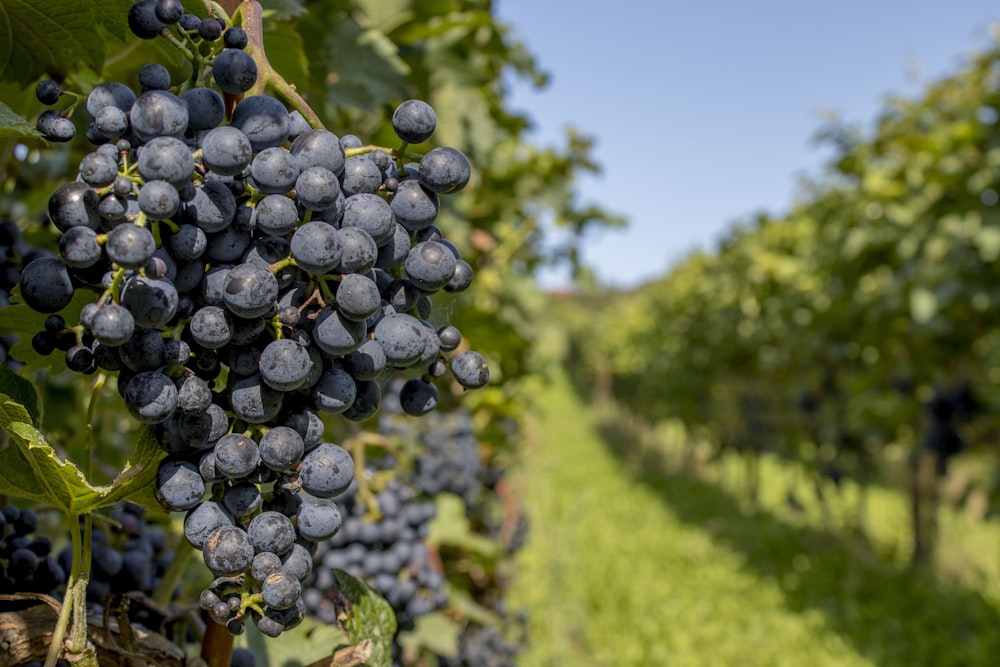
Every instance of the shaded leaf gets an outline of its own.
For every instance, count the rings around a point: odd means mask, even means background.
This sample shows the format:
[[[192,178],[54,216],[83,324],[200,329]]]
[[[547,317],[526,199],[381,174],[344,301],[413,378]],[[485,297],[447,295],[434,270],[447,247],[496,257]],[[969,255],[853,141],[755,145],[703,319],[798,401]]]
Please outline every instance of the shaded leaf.
[[[469,552],[479,554],[489,558],[499,555],[501,551],[500,546],[491,540],[473,531],[465,512],[465,504],[461,498],[453,494],[441,494],[434,499],[437,507],[437,513],[429,528],[429,539],[436,544],[454,546]]]
[[[15,112],[8,106],[0,101],[0,138],[41,138],[42,136],[32,124]],[[2,8],[0,8],[0,20],[2,20]],[[0,24],[0,30],[2,30],[2,24]]]
[[[60,458],[41,432],[31,425],[31,418],[24,406],[5,395],[0,395],[0,427],[10,435],[10,440],[0,452],[0,495],[8,495],[55,507],[70,515],[79,514],[110,506],[124,500],[134,501],[146,507],[159,507],[152,496],[152,488],[158,461],[164,454],[148,430],[140,440],[130,463],[111,485],[91,486],[77,466]]]
[[[14,401],[24,407],[30,418],[31,424],[37,424],[39,416],[37,401],[37,394],[33,385],[27,380],[17,375],[5,364],[0,364],[0,394],[8,396]]]
[[[357,644],[366,639],[373,640],[373,654],[367,664],[371,667],[389,667],[393,664],[391,645],[397,628],[395,615],[390,605],[363,581],[354,577],[342,570],[336,569],[335,574],[338,586],[351,605],[345,612],[346,617],[343,624],[351,644]]]
[[[59,79],[78,62],[98,72],[103,65],[106,55],[107,34],[120,35],[127,33],[127,14],[132,0],[79,0],[72,2],[61,0],[5,0],[0,18],[0,37],[8,37],[6,49],[0,48],[0,80],[11,81],[26,85],[47,72]]]
[[[382,34],[374,30],[365,30],[352,21],[340,21],[326,32],[326,46],[328,50],[327,67],[330,81],[329,94],[336,105],[341,106],[346,105],[365,110],[373,110],[381,105],[404,99],[405,91],[405,77],[410,69],[399,56],[396,46]]]

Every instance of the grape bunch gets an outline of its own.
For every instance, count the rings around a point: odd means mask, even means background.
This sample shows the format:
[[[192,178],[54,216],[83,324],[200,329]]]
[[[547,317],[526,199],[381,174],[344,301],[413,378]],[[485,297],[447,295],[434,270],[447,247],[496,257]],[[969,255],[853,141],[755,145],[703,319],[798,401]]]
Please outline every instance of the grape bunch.
[[[216,579],[200,598],[212,619],[238,633],[249,616],[266,635],[274,636],[303,618],[302,586],[312,570],[312,549],[341,529],[341,514],[334,499],[354,478],[354,464],[347,450],[324,439],[324,418],[335,414],[356,422],[372,418],[382,405],[384,384],[394,377],[405,378],[397,399],[406,415],[424,416],[438,405],[437,382],[449,376],[468,390],[484,386],[490,377],[483,355],[460,347],[461,335],[454,327],[431,325],[434,294],[467,290],[474,271],[435,223],[441,197],[462,190],[472,175],[469,161],[457,148],[437,147],[418,157],[407,151],[408,145],[428,141],[436,128],[436,114],[426,102],[411,99],[398,105],[391,119],[402,148],[374,148],[355,137],[312,127],[273,96],[247,93],[257,81],[257,65],[247,51],[248,33],[226,19],[185,14],[178,0],[138,0],[129,12],[133,33],[147,40],[167,32],[199,54],[191,81],[173,87],[168,70],[153,62],[139,72],[139,92],[120,82],[100,83],[83,98],[44,80],[35,89],[41,103],[55,105],[66,96],[77,99],[67,110],[43,112],[37,128],[52,140],[73,138],[65,124],[75,104],[83,104],[90,119],[86,137],[95,147],[80,160],[77,178],[58,187],[48,200],[48,217],[60,234],[58,255],[37,258],[22,268],[19,297],[33,310],[49,315],[31,343],[38,354],[64,353],[67,367],[80,373],[111,372],[131,416],[151,428],[167,453],[158,469],[154,491],[165,510],[185,513],[184,532]],[[93,294],[74,322],[61,315],[79,289]]]
[[[459,637],[459,654],[455,657],[440,657],[439,667],[515,667],[518,663],[517,659],[522,649],[523,641],[519,642],[510,640],[496,627],[489,625],[468,625]]]
[[[10,504],[0,507],[0,594],[7,594],[27,592],[60,596],[69,572],[52,554],[53,545],[51,539],[38,533],[39,516],[32,508],[19,508]]]
[[[423,540],[427,537],[429,524],[437,513],[433,500],[421,499],[412,487],[396,477],[374,496],[378,509],[378,520],[371,519],[369,506],[360,500],[355,484],[340,499],[346,511],[341,530],[326,543],[318,545],[315,559],[323,566],[316,571],[305,595],[306,608],[309,613],[324,622],[336,622],[335,602],[338,592],[332,570],[341,569],[358,578],[364,579],[387,600],[396,613],[398,630],[403,631],[412,629],[417,618],[443,607],[448,601],[444,576],[434,565],[428,548]]]

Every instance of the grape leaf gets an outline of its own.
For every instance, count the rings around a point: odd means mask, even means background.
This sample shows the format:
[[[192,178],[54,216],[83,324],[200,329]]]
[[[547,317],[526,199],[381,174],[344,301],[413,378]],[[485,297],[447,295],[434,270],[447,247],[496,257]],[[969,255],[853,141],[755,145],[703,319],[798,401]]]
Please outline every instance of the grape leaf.
[[[15,112],[8,106],[0,101],[0,138],[41,138],[42,136],[35,128],[32,124]],[[2,13],[0,13],[0,30],[2,30]]]
[[[396,618],[391,606],[379,594],[375,592],[363,581],[354,577],[342,570],[336,569],[335,574],[339,588],[350,603],[343,625],[352,644],[357,644],[366,639],[373,641],[373,654],[366,664],[370,667],[391,667],[393,663],[391,646],[396,630]]]
[[[31,418],[24,406],[6,395],[0,394],[0,427],[9,434],[10,440],[0,451],[0,495],[8,495],[55,507],[72,516],[110,506],[127,499],[147,507],[159,507],[152,496],[152,489],[157,467],[156,463],[164,454],[148,430],[139,443],[131,462],[112,484],[104,486],[91,486],[77,466],[60,458],[41,432],[31,425]]]
[[[285,20],[299,16],[307,11],[301,0],[261,0],[261,5],[264,10],[265,17],[272,18],[279,20]]]
[[[0,20],[0,46],[0,67],[0,80],[16,82],[25,86],[45,73],[61,80],[68,70],[80,63],[98,72],[105,61],[108,33],[121,36],[127,32],[127,14],[132,0],[76,0],[70,3],[63,0],[4,0]]]
[[[10,348],[10,357],[23,363],[22,374],[46,370],[55,374],[66,370],[65,355],[57,352],[47,356],[40,355],[31,345],[31,338],[38,332],[44,330],[44,323],[48,315],[35,311],[21,301],[19,285],[11,291],[10,305],[0,308],[0,333],[17,335],[20,339]],[[96,300],[94,293],[85,289],[77,289],[71,301],[60,313],[64,318],[68,326],[74,326],[79,320],[80,312],[86,304]]]
[[[429,539],[436,544],[454,546],[471,553],[476,553],[488,558],[496,557],[501,551],[500,546],[493,541],[472,531],[468,519],[465,514],[465,505],[463,500],[454,494],[440,494],[435,500],[438,512],[429,527]]]
[[[352,21],[342,21],[326,30],[325,47],[329,49],[326,67],[331,74],[330,94],[338,106],[346,105],[365,110],[374,110],[381,105],[404,99],[406,89],[405,78],[410,68],[399,56],[396,46],[381,33],[374,30],[365,30]]]
[[[25,408],[32,424],[37,424],[39,416],[37,401],[37,394],[31,382],[17,375],[5,364],[0,364],[0,394],[8,396]]]

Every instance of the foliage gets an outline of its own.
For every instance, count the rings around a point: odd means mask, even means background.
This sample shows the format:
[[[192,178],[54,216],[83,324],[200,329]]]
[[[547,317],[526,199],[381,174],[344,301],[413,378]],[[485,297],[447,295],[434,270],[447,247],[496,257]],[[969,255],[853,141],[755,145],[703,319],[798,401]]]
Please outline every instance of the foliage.
[[[998,592],[995,527],[956,518],[948,535],[946,557],[961,563],[962,580],[908,567],[906,555],[906,499],[897,492],[880,488],[871,491],[871,543],[850,532],[855,487],[844,491],[844,503],[836,503],[838,534],[830,531],[800,467],[768,457],[763,463],[764,495],[758,508],[742,501],[735,484],[742,470],[733,459],[698,473],[680,469],[682,441],[657,439],[644,451],[632,433],[620,438],[621,413],[594,409],[574,394],[567,380],[558,379],[539,393],[537,417],[518,482],[531,512],[535,540],[518,558],[519,574],[512,597],[529,609],[531,647],[519,664],[630,665],[662,664],[679,665],[990,665],[995,653]],[[792,508],[785,495],[794,489],[801,504]]]

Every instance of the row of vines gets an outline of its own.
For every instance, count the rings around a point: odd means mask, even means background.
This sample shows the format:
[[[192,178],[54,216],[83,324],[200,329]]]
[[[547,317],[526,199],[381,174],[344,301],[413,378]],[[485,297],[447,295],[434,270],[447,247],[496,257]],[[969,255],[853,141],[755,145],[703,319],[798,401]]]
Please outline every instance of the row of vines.
[[[993,492],[998,420],[997,387],[1000,382],[1000,279],[1000,50],[993,48],[974,57],[958,72],[931,85],[916,99],[888,99],[871,130],[833,123],[818,134],[834,153],[823,175],[804,184],[793,206],[783,214],[760,213],[736,226],[710,251],[693,253],[658,280],[614,298],[598,291],[578,298],[573,352],[585,372],[580,379],[591,389],[614,396],[629,411],[651,422],[670,420],[682,424],[690,442],[710,443],[717,451],[733,450],[746,456],[753,494],[753,460],[766,453],[805,463],[819,482],[850,477],[862,484],[891,479],[911,495],[913,522],[913,559],[925,560],[933,550],[935,506],[942,477],[963,457],[976,461],[977,483],[986,496]]]

